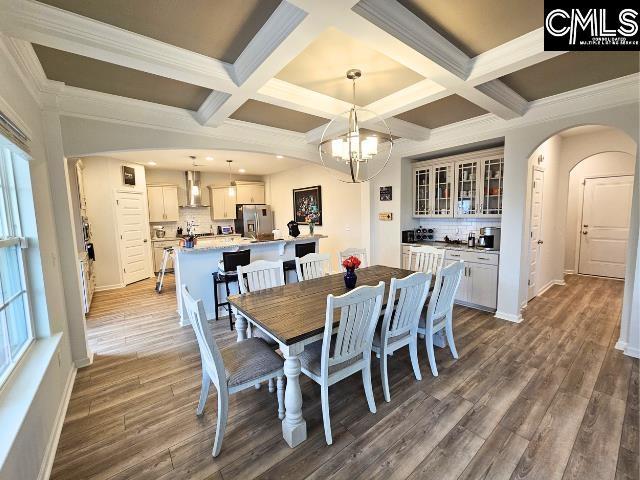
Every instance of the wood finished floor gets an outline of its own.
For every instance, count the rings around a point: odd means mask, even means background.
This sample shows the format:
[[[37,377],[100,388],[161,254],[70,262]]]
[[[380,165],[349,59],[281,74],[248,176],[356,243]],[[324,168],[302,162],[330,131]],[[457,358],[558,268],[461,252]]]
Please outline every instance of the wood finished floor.
[[[529,304],[523,323],[515,325],[478,311],[456,307],[453,323],[460,360],[454,361],[444,349],[437,353],[440,376],[432,378],[423,344],[419,351],[423,380],[415,382],[407,352],[398,352],[390,361],[391,403],[384,403],[376,360],[373,373],[377,415],[368,411],[359,375],[331,387],[330,398],[334,445],[325,445],[318,387],[302,376],[303,410],[308,425],[308,441],[292,450],[283,441],[274,396],[265,387],[231,396],[227,431],[219,458],[211,458],[215,421],[215,391],[211,395],[203,418],[195,417],[200,381],[200,359],[192,329],[178,327],[172,276],[161,296],[154,293],[152,279],[119,290],[97,293],[88,319],[89,339],[95,354],[94,364],[78,372],[51,476],[55,479],[151,479],[346,478],[350,480],[378,478],[447,479],[605,479],[638,480],[639,433],[638,362],[612,348],[617,341],[623,282],[568,275],[566,287],[556,286]],[[236,340],[225,319],[212,326],[221,347]]]

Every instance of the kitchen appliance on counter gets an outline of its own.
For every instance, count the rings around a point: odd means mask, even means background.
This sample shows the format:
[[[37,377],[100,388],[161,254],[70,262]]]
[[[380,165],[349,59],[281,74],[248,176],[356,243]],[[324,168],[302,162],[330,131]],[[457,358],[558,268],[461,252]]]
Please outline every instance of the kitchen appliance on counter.
[[[501,227],[484,227],[480,229],[480,235],[477,240],[477,247],[488,250],[500,250]]]
[[[413,243],[416,241],[415,236],[415,230],[405,230],[403,231],[402,232],[402,243]]]
[[[254,205],[248,205],[236,205],[235,232],[245,237],[249,237],[257,239],[272,235],[274,228],[274,222],[273,213],[270,206],[262,204]]]
[[[295,220],[291,220],[293,221],[288,222],[287,226],[288,228],[289,236],[296,238],[300,235],[299,225]]]

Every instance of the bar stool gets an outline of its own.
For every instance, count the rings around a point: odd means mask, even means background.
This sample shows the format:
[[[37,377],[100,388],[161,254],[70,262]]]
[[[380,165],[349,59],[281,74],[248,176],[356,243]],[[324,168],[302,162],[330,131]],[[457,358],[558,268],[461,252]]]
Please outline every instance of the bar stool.
[[[224,305],[227,309],[229,314],[229,319],[230,329],[233,330],[233,323],[230,304],[228,300],[224,302],[219,302],[218,289],[218,285],[225,284],[227,299],[230,294],[229,283],[238,283],[237,266],[245,266],[250,264],[250,249],[233,252],[223,252],[222,259],[224,272],[219,270],[213,273],[214,298],[215,306],[215,316],[216,322],[219,318],[219,307]]]
[[[307,243],[295,243],[295,257],[300,258],[310,253],[315,253],[315,242],[311,242]],[[283,262],[283,266],[285,274],[285,284],[287,277],[287,271],[295,271],[296,269],[295,259],[293,260],[288,260]]]

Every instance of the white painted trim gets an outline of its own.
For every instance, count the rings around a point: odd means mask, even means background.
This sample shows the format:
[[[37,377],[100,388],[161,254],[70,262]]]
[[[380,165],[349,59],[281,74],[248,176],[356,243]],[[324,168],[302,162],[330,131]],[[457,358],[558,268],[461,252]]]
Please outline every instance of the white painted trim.
[[[624,350],[624,354],[631,357],[636,358],[640,358],[640,349],[630,347],[627,345]]]
[[[576,273],[574,269],[565,269],[564,271],[565,275],[572,275]]]
[[[72,368],[69,373],[65,384],[63,397],[58,409],[55,420],[53,429],[46,447],[44,456],[38,476],[38,480],[44,480],[49,479],[53,465],[61,432],[72,392],[77,371],[77,368]]]
[[[350,109],[351,105],[350,103],[292,84],[276,78],[272,78],[261,87],[252,97],[257,100],[270,103],[279,106],[330,119]]]
[[[88,346],[87,345],[88,352],[88,356],[77,360],[74,363],[76,368],[83,368],[88,366],[92,364],[93,363],[94,355],[93,351],[90,350]]]
[[[524,320],[521,314],[515,315],[503,312],[497,311],[496,310],[494,317],[500,319],[508,321],[515,323],[520,323]]]
[[[96,292],[107,291],[116,289],[123,288],[125,287],[124,283],[118,283],[120,284],[115,284],[102,286],[100,287],[96,287],[94,291]]]
[[[538,291],[534,298],[542,295],[548,290],[552,287],[556,285],[561,286],[565,286],[566,282],[563,280],[551,280]]]
[[[624,341],[619,339],[616,343],[614,348],[621,351],[624,351],[627,345],[627,342]]]

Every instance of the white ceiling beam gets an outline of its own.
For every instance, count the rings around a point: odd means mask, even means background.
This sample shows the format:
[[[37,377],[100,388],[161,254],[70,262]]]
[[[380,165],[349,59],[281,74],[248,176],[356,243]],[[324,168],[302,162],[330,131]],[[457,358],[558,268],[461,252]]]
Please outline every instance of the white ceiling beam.
[[[423,105],[443,98],[450,94],[445,88],[429,79],[425,79],[412,85],[371,103],[363,107],[374,112],[383,118],[395,116]]]
[[[292,84],[276,78],[272,78],[263,86],[258,91],[252,98],[279,106],[330,119],[333,117],[342,113],[350,108],[351,104],[333,97],[319,93],[309,89]]]
[[[467,80],[471,85],[479,85],[501,77],[522,69],[566,53],[561,51],[544,51],[544,27],[535,30],[496,47],[471,59],[471,66]]]
[[[0,0],[0,29],[9,36],[61,50],[188,83],[216,90],[232,93],[237,88],[232,77],[231,66],[224,62],[184,49],[60,9],[30,0]]]
[[[374,118],[358,122],[360,127],[388,135],[390,129],[392,135],[412,140],[423,141],[429,139],[430,129],[423,127],[395,118],[391,118],[385,119],[387,125],[380,121]],[[328,127],[329,123],[320,126],[309,131],[305,134],[306,140],[309,144],[319,144],[326,129],[326,136],[328,138],[334,135],[346,133],[344,124],[335,122]]]

